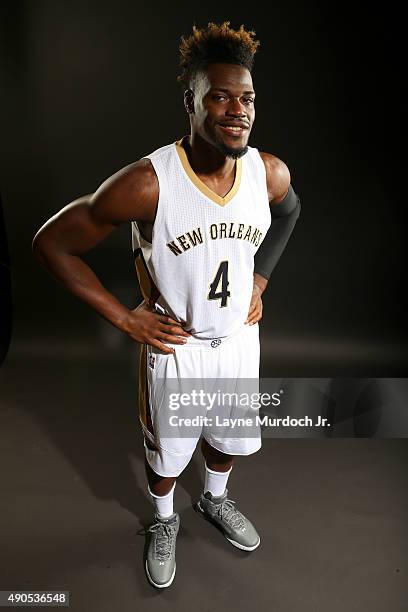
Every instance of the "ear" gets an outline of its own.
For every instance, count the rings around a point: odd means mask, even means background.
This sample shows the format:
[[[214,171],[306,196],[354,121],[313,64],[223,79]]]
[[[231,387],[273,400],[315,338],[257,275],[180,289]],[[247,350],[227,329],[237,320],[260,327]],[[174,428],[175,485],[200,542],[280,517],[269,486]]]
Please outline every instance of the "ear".
[[[184,93],[184,105],[186,110],[188,114],[193,114],[194,112],[194,93],[191,89],[187,89]]]

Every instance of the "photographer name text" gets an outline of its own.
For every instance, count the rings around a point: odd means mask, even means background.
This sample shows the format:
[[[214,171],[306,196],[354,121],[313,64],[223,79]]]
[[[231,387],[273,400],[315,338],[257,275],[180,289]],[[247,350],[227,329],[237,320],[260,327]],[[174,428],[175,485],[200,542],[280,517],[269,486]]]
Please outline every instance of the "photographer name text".
[[[287,416],[285,417],[273,417],[257,415],[253,417],[241,418],[222,417],[218,415],[214,417],[199,415],[191,418],[185,417],[181,417],[172,414],[169,418],[169,424],[173,427],[200,427],[205,426],[209,427],[213,426],[234,428],[259,426],[264,427],[330,427],[328,419],[318,416],[315,422],[308,416],[297,418]]]

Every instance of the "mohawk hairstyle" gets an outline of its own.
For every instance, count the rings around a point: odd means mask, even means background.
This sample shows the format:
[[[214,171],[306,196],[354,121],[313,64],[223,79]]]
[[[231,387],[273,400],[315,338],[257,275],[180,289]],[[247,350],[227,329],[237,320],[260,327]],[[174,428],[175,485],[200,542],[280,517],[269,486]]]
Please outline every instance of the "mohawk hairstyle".
[[[209,22],[206,28],[199,29],[194,25],[192,34],[187,37],[182,36],[180,46],[180,64],[182,71],[177,80],[184,86],[188,88],[192,79],[198,71],[210,63],[225,63],[236,64],[246,67],[251,73],[255,54],[260,42],[254,39],[255,31],[246,31],[242,24],[238,31],[230,27],[230,22],[226,21],[221,24]]]

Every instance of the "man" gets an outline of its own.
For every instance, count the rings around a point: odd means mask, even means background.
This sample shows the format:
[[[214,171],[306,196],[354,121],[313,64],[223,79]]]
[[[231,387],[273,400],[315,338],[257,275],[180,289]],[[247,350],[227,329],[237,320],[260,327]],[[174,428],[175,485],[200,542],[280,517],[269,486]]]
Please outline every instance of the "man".
[[[190,120],[191,134],[124,168],[104,182],[95,193],[72,202],[53,217],[36,234],[32,248],[43,265],[72,292],[134,340],[142,344],[140,367],[140,417],[144,434],[148,488],[156,512],[146,562],[147,579],[158,588],[168,587],[174,580],[176,539],[179,527],[179,516],[173,509],[175,481],[188,464],[200,437],[205,461],[205,487],[195,510],[214,523],[234,546],[249,551],[259,546],[260,538],[253,525],[228,498],[226,486],[235,454],[248,455],[261,448],[260,432],[250,437],[221,436],[211,425],[188,437],[163,434],[160,416],[166,403],[160,380],[259,378],[259,346],[258,323],[262,315],[262,295],[269,277],[288,240],[300,211],[300,204],[290,184],[290,174],[285,164],[273,155],[262,153],[247,145],[255,114],[254,106],[255,94],[250,73],[258,43],[244,27],[234,31],[227,22],[220,25],[211,23],[204,29],[193,28],[193,34],[180,42],[182,75],[178,78],[184,86],[184,104]],[[131,222],[136,267],[144,301],[131,311],[106,290],[80,256],[103,240],[118,224]]]

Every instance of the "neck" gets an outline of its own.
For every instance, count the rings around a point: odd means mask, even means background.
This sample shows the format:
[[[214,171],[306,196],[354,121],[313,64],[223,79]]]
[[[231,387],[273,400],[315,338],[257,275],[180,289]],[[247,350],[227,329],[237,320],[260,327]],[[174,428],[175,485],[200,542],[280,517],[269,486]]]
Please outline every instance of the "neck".
[[[229,175],[235,171],[235,160],[227,157],[215,147],[206,141],[196,133],[192,132],[190,136],[183,139],[183,143],[190,165],[196,174],[213,175],[222,178]]]

